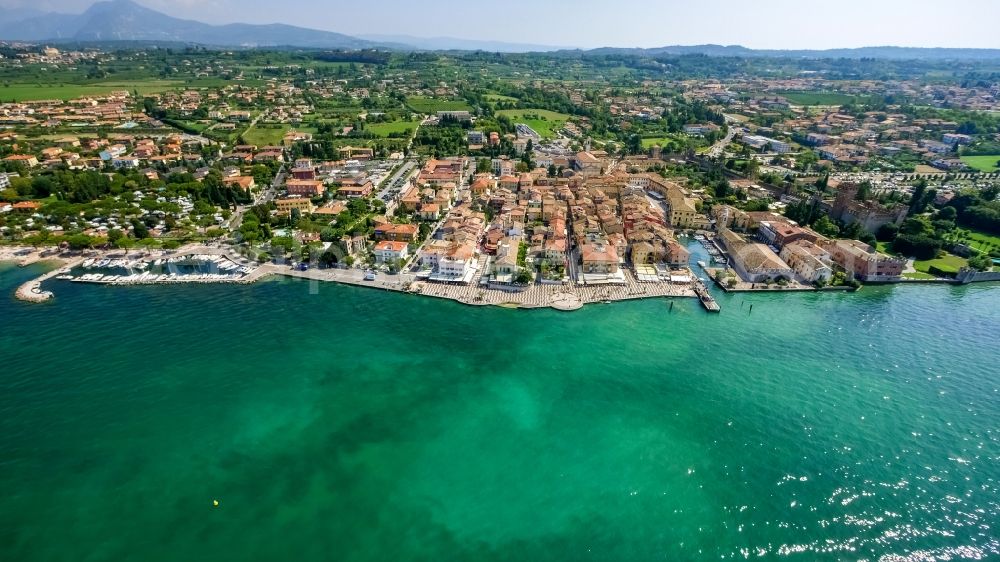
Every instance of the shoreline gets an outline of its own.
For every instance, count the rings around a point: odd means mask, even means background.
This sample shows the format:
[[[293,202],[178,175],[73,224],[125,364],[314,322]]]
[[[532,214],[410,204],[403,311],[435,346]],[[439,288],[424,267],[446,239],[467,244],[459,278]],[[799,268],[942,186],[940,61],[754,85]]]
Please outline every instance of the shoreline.
[[[631,274],[623,284],[577,285],[566,284],[552,285],[536,284],[510,290],[492,289],[475,285],[460,285],[422,281],[409,274],[379,274],[377,281],[365,280],[363,271],[358,269],[333,269],[298,271],[286,266],[267,263],[258,266],[241,278],[204,278],[210,275],[192,275],[166,279],[156,276],[143,279],[116,276],[109,280],[76,278],[72,282],[117,285],[204,283],[229,283],[250,284],[271,276],[280,276],[322,282],[329,282],[450,300],[471,306],[495,306],[524,309],[552,308],[563,311],[577,310],[588,304],[655,298],[697,298],[693,285],[674,285],[667,282],[640,282]],[[23,266],[44,261],[56,262],[56,267],[42,275],[24,283],[16,290],[15,296],[24,302],[40,303],[53,299],[54,292],[41,290],[41,284],[65,273],[89,259],[121,256],[117,251],[93,252],[79,255],[42,257],[42,253],[49,251],[20,247],[5,247],[0,255],[0,261],[13,261]],[[174,250],[135,255],[135,260],[148,260],[166,256],[207,255],[224,257],[235,262],[228,248],[195,245]]]
[[[72,282],[125,286],[142,285],[196,283],[217,283],[250,284],[272,276],[279,276],[328,283],[336,283],[455,301],[470,306],[493,306],[522,309],[551,308],[562,311],[578,310],[585,305],[657,298],[696,298],[711,312],[718,312],[717,308],[709,306],[698,296],[698,282],[682,285],[674,285],[668,282],[641,282],[626,269],[626,283],[591,285],[561,284],[555,285],[537,284],[505,290],[478,286],[430,282],[418,279],[410,274],[379,274],[378,280],[365,280],[361,269],[314,269],[299,271],[284,265],[264,263],[240,278],[213,278],[210,274],[200,275],[196,274],[167,278],[155,276],[143,279],[117,275],[108,280],[75,278]],[[52,290],[42,290],[41,285],[94,258],[121,257],[120,251],[94,251],[73,255],[51,254],[52,248],[41,249],[19,246],[1,246],[0,261],[17,263],[21,267],[37,263],[50,262],[56,264],[53,269],[20,285],[15,292],[15,297],[25,302],[42,303],[55,297]],[[231,258],[231,248],[193,245],[172,250],[133,255],[137,261],[150,261],[158,258],[194,255],[223,257],[235,263],[243,258]],[[799,287],[773,288],[728,288],[711,279],[725,293],[855,292],[849,288],[826,288],[822,289]],[[877,285],[937,284],[958,285],[958,281],[949,279],[919,280],[904,279],[896,282],[871,283]],[[692,279],[697,278],[691,265]]]

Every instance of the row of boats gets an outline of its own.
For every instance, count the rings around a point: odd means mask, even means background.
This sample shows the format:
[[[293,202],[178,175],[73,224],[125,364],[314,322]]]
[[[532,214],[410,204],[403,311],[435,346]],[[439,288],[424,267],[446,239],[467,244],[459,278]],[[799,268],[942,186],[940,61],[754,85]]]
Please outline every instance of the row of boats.
[[[235,272],[228,273],[182,274],[173,273],[165,274],[158,274],[145,272],[128,275],[108,275],[96,273],[86,274],[76,277],[69,275],[62,275],[57,278],[81,282],[116,284],[147,284],[177,282],[236,282],[244,278],[247,274]]]
[[[727,265],[728,261],[724,254],[720,251],[713,241],[703,235],[697,234],[694,237],[705,249],[715,263],[722,265]]]
[[[189,255],[157,259],[151,262],[141,260],[115,259],[103,259],[97,258],[84,260],[81,265],[84,269],[100,269],[119,268],[143,271],[151,267],[161,267],[173,265],[188,265],[198,267],[206,267],[210,270],[230,274],[249,274],[254,268],[236,263],[224,256],[212,255]]]
[[[118,268],[145,269],[149,267],[149,263],[145,261],[139,260],[133,261],[125,259],[95,259],[86,259],[81,265],[84,268]]]
[[[159,259],[153,262],[153,266],[182,265],[207,266],[226,272],[232,272],[249,273],[252,268],[238,264],[223,256],[207,255],[193,255],[189,256]]]

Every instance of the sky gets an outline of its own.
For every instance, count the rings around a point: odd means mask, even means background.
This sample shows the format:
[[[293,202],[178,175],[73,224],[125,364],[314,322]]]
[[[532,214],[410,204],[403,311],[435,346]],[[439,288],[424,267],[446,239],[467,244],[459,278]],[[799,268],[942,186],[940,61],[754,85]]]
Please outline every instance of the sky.
[[[479,1],[475,0],[268,0],[136,0],[142,4],[173,16],[213,23],[284,23],[354,35],[379,34],[461,38],[587,48],[606,46],[625,47],[647,47],[712,43],[766,49],[815,49],[888,45],[922,47],[1000,48],[1000,0],[839,0],[835,2],[792,0],[536,0]],[[27,8],[72,13],[84,11],[94,0],[0,0],[0,9]]]

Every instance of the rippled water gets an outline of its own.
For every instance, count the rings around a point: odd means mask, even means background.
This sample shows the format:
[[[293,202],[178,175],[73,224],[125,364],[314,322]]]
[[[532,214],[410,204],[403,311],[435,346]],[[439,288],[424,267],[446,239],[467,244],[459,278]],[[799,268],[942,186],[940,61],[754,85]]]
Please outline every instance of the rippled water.
[[[0,277],[0,560],[656,560],[774,558],[798,560],[951,560],[1000,558],[1000,443],[1000,285],[867,288],[856,294],[722,295],[722,315],[707,315],[694,300],[619,303],[567,313],[480,308],[375,290],[286,280],[239,286],[103,287],[52,281],[56,300],[39,306],[12,301],[14,287],[40,270],[3,268]]]

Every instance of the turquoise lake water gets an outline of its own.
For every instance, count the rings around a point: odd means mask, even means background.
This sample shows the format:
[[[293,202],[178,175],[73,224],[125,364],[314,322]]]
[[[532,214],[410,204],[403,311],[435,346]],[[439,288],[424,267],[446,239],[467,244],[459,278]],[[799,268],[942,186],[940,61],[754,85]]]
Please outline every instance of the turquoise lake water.
[[[708,315],[694,299],[645,301],[592,306],[570,313],[466,307],[457,303],[367,289],[291,280],[224,286],[108,287],[53,281],[54,301],[36,306],[13,300],[15,287],[44,269],[0,267],[0,560],[743,560],[1000,560],[1000,285],[868,287],[855,294],[720,295],[721,315]]]

